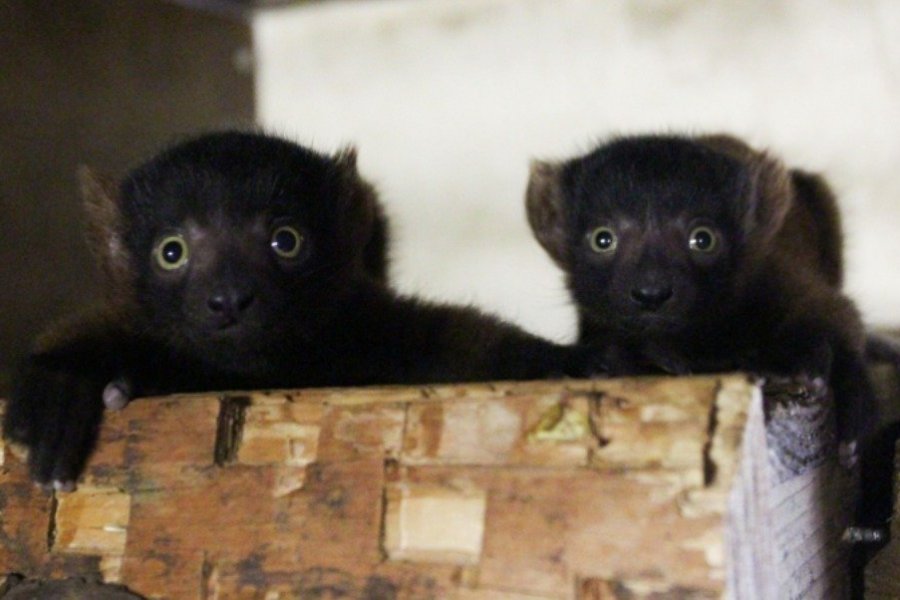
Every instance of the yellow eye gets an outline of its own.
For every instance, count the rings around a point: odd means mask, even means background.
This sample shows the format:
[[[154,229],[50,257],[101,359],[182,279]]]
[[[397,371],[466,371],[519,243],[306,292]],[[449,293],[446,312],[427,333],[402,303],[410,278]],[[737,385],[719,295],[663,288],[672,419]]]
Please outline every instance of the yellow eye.
[[[611,228],[607,227],[599,227],[590,232],[589,240],[591,248],[594,252],[604,254],[614,252],[617,246],[617,236]]]
[[[709,253],[715,250],[718,244],[717,236],[714,231],[707,227],[696,227],[691,232],[689,238],[689,246],[691,250],[703,253]]]
[[[303,235],[296,228],[289,226],[281,226],[274,230],[271,237],[270,244],[273,250],[279,257],[289,259],[297,257],[302,249],[305,239]]]
[[[153,255],[158,265],[162,268],[169,271],[178,269],[187,264],[189,257],[189,251],[188,246],[182,235],[178,234],[172,234],[164,237],[156,244]]]

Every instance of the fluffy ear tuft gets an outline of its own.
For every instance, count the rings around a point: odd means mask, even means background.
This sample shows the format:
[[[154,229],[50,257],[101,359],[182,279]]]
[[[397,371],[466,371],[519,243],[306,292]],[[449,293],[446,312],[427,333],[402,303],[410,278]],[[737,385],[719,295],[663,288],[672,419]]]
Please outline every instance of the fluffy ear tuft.
[[[529,182],[526,193],[526,208],[528,221],[537,240],[561,269],[568,270],[570,251],[568,247],[567,224],[562,181],[563,163],[558,163],[535,160],[531,162]]]
[[[334,159],[338,166],[343,171],[351,171],[355,173],[357,172],[357,161],[358,151],[355,146],[350,145],[342,148],[337,151],[334,156]]]
[[[820,175],[798,169],[789,170],[793,195],[794,209],[797,213],[797,217],[786,217],[788,223],[804,222],[802,214],[817,224],[816,232],[809,246],[816,248],[820,268],[827,277],[829,284],[839,289],[843,286],[844,269],[843,250],[843,227],[837,199],[828,182]]]
[[[760,248],[766,248],[782,226],[793,201],[793,193],[790,174],[781,161],[763,152],[756,150],[738,138],[725,134],[715,134],[698,137],[697,141],[714,151],[730,157],[744,164],[749,169],[751,186],[745,200],[743,226],[753,244]]]
[[[351,145],[337,151],[333,158],[338,171],[342,189],[340,206],[341,220],[344,226],[344,235],[346,240],[361,251],[373,234],[373,223],[379,210],[377,195],[373,187],[360,176],[357,167],[357,149]]]
[[[122,217],[119,202],[119,193],[117,183],[111,178],[97,173],[85,165],[80,165],[77,171],[80,190],[82,195],[88,223],[87,237],[89,246],[107,279],[106,288],[111,294],[120,295],[130,283],[130,256],[124,243]]]
[[[760,247],[767,247],[781,228],[793,203],[793,191],[789,172],[780,161],[763,152],[754,152],[748,163],[753,183],[745,215],[745,226]]]
[[[757,152],[742,140],[729,134],[720,133],[718,134],[710,134],[697,137],[696,141],[712,150],[726,155],[738,160],[743,163],[748,162]]]

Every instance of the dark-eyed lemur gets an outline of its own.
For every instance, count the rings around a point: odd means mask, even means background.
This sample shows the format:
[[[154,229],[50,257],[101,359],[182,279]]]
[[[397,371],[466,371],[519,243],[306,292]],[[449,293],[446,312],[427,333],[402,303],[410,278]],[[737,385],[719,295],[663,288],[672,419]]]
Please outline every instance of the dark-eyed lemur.
[[[725,135],[701,136],[650,135],[614,139],[579,157],[560,163],[536,162],[533,166],[526,200],[529,221],[538,240],[564,272],[578,312],[580,342],[609,344],[609,365],[615,374],[662,370],[677,374],[742,369],[765,375],[798,379],[819,390],[829,382],[836,396],[839,436],[850,447],[869,431],[874,419],[873,395],[864,362],[865,333],[855,306],[842,292],[841,222],[834,197],[821,177],[787,167],[767,153],[754,150],[740,140]]]
[[[50,329],[37,343],[18,373],[4,423],[5,435],[28,446],[33,478],[58,489],[71,489],[95,442],[105,403],[119,407],[132,396],[215,389],[273,388],[531,378],[590,373],[593,357],[582,348],[553,344],[470,308],[430,304],[395,295],[384,283],[386,228],[374,190],[358,175],[354,150],[327,156],[278,138],[252,133],[228,132],[202,136],[171,148],[133,171],[118,186],[85,172],[82,176],[90,227],[90,241],[105,274],[108,300],[99,310]]]

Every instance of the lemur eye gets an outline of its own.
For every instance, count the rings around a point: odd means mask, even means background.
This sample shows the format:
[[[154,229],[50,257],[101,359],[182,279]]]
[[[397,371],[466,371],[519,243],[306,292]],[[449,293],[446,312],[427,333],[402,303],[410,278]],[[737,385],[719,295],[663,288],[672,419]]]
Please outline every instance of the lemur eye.
[[[178,269],[182,267],[188,262],[189,256],[189,249],[187,244],[182,235],[178,234],[164,236],[156,245],[153,254],[156,261],[159,266],[164,269],[170,271]]]
[[[709,253],[716,249],[718,241],[715,233],[709,227],[696,227],[691,232],[689,238],[689,246],[691,250],[703,253]]]
[[[589,238],[591,249],[595,252],[605,254],[615,251],[617,244],[617,236],[611,228],[607,227],[598,227],[591,232]]]
[[[280,226],[274,230],[271,237],[270,244],[273,250],[279,257],[289,259],[297,257],[302,249],[305,239],[302,233],[293,227],[289,226]]]

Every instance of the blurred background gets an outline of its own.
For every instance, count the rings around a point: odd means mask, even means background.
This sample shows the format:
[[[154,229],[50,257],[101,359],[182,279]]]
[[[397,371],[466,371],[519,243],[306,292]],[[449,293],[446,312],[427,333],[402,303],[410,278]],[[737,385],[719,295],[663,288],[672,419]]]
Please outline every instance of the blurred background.
[[[900,3],[890,0],[819,0],[720,2],[701,0],[337,0],[315,2],[112,0],[3,0],[0,4],[0,371],[7,383],[9,367],[43,324],[99,297],[98,278],[82,239],[83,223],[75,182],[75,166],[84,162],[117,177],[164,146],[196,131],[253,124],[327,152],[352,143],[360,148],[360,171],[379,188],[394,228],[392,277],[402,291],[436,299],[475,304],[555,340],[571,340],[575,321],[559,273],[532,238],[524,218],[523,199],[530,158],[566,158],[615,133],[729,131],[778,154],[792,165],[826,173],[840,197],[847,235],[847,288],[871,325],[900,326]]]

